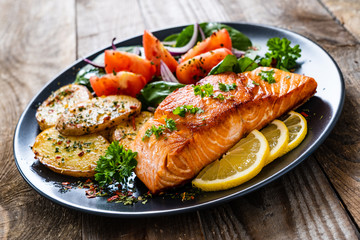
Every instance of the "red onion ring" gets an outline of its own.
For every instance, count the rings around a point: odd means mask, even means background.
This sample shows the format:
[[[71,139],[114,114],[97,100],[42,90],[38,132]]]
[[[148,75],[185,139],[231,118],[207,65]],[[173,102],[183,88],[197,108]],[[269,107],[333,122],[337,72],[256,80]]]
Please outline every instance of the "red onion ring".
[[[238,58],[239,58],[245,55],[245,52],[234,48],[232,48],[232,53]]]
[[[199,30],[202,40],[206,39],[206,37],[203,30],[200,26],[201,25],[198,26]]]
[[[165,47],[173,56],[178,55],[184,54],[186,52],[190,49],[196,44],[199,30],[199,26],[196,22],[196,24],[194,24],[194,31],[192,36],[190,40],[185,46],[181,47]]]
[[[114,42],[116,39],[116,38],[115,36],[112,40],[112,48],[115,52],[117,50],[115,45]]]
[[[97,64],[88,59],[84,58],[86,59],[83,59],[84,61],[93,66],[97,68],[101,68],[104,69],[105,67],[105,65],[103,65]]]
[[[179,82],[173,74],[165,63],[161,60],[160,61],[160,70],[161,76],[163,80],[163,81],[168,82],[170,82],[179,83]]]

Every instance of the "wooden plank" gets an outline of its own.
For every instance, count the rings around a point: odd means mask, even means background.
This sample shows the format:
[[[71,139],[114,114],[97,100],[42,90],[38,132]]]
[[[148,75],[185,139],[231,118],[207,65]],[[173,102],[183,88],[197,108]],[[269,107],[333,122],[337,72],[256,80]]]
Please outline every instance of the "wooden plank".
[[[359,40],[360,40],[360,3],[359,1],[349,0],[321,0],[322,3],[335,18],[350,32]]]
[[[317,1],[301,0],[303,1],[283,1],[279,0],[273,1],[268,1],[258,0],[250,1],[242,0],[238,1],[234,0],[220,0],[220,4],[228,6],[225,10],[229,20],[234,21],[242,21],[275,26],[285,28],[306,36],[325,47],[329,45],[333,46],[336,45],[340,46],[348,44],[354,44],[356,41],[343,27],[336,23],[323,6]]]
[[[202,221],[206,239],[355,239],[359,236],[335,194],[329,185],[326,178],[320,169],[314,158],[310,158],[304,163],[293,171],[280,179],[257,191],[230,203],[207,211],[200,211],[201,219],[211,219]]]
[[[358,226],[360,226],[360,178],[360,160],[359,156],[360,150],[359,138],[360,134],[360,126],[359,122],[360,116],[360,112],[359,108],[360,104],[360,85],[359,81],[360,77],[360,44],[339,48],[334,47],[329,50],[339,65],[345,77],[345,86],[346,90],[345,101],[343,111],[338,123],[328,138],[315,154],[316,159],[320,162],[332,183],[342,199],[345,206],[352,215]]]
[[[0,1],[1,12],[0,17],[0,46],[2,53],[0,57],[1,72],[0,77],[1,86],[0,97],[0,119],[1,123],[0,134],[0,239],[49,239],[55,236],[61,236],[67,239],[76,239],[80,237],[78,213],[61,207],[42,197],[26,184],[16,168],[13,156],[12,141],[15,125],[21,113],[30,99],[39,91],[42,86],[61,70],[75,60],[75,46],[74,1],[67,1],[62,3],[53,1],[23,1],[19,2],[7,1]]]
[[[225,21],[228,19],[226,15],[224,15],[223,6],[219,4],[217,0],[201,1],[184,0],[182,1],[171,0],[167,1],[153,1],[143,0],[139,2],[143,15],[144,21],[148,30],[155,30],[161,28],[168,28],[174,26],[191,24],[196,22],[213,21]]]
[[[146,19],[144,22],[140,8],[134,1],[123,1],[108,1],[104,2],[88,1],[77,1],[77,7],[78,49],[79,56],[86,54],[89,50],[93,51],[99,48],[109,45],[112,37],[120,35],[119,40],[142,33],[145,28]],[[116,238],[137,239],[141,238],[152,239],[167,239],[170,237],[181,239],[202,239],[203,237],[196,213],[158,218],[132,220],[126,219],[117,219],[101,217],[89,215],[84,215],[82,226],[83,238],[106,239]],[[118,13],[119,8],[114,8],[115,5],[127,10],[122,12],[118,17],[112,17]],[[155,28],[160,26],[153,25]]]
[[[139,7],[134,1],[118,1],[114,0],[96,1],[78,0],[76,6],[77,16],[77,55],[79,58],[84,57],[95,51],[110,45],[113,38],[116,37],[118,41],[137,35],[142,34],[145,27]]]
[[[152,240],[169,239],[170,237],[173,239],[187,239],[191,240],[204,239],[198,223],[198,218],[196,212],[186,214],[182,214],[174,216],[169,216],[152,218],[130,219],[119,219],[103,217],[88,215],[84,215],[83,220],[83,239],[124,239],[129,240],[134,239],[147,239]]]

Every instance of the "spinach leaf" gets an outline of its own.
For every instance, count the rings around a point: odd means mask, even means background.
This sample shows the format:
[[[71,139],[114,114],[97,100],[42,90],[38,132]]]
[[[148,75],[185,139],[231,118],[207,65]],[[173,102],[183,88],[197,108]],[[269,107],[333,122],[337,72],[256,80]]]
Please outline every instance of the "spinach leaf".
[[[175,47],[181,47],[186,45],[190,40],[193,34],[194,28],[194,26],[193,25],[189,25],[181,31],[178,35],[177,40],[176,38],[176,43]],[[197,41],[201,41],[201,36],[198,35],[198,37]]]
[[[244,57],[237,59],[236,56],[232,55],[227,55],[221,62],[214,67],[212,69],[209,73],[208,75],[213,75],[225,72],[232,72],[239,73],[247,71],[251,71],[258,67],[259,65],[252,59],[248,57]]]
[[[166,37],[163,41],[167,42],[167,41],[171,42],[169,41],[176,41],[179,35],[179,33],[175,33],[177,34],[173,34]]]
[[[175,90],[179,88],[181,88],[185,86],[184,84],[176,83],[161,81],[157,81],[148,84],[143,88],[138,96],[138,99],[142,102],[143,108],[144,109],[145,109],[150,106],[151,107],[156,107],[171,93]]]
[[[234,66],[237,65],[237,60],[236,56],[232,55],[227,55],[223,60],[214,67],[211,70],[208,75],[213,75],[225,72],[234,72]]]
[[[216,23],[209,23],[205,22],[198,25],[202,28],[202,29],[206,37],[208,37],[213,33],[224,28],[227,29],[232,40],[232,46],[237,49],[242,50],[246,50],[251,46],[252,46],[251,40],[245,35],[239,31],[231,27],[224,24]],[[190,40],[193,34],[193,25],[190,25],[183,29],[183,31],[179,34],[177,38],[176,47],[181,47],[187,44]],[[198,39],[198,41],[201,41],[201,37],[199,34]]]
[[[260,66],[256,63],[256,57],[255,60],[254,60],[248,57],[243,57],[238,59],[238,65],[236,65],[240,68],[239,72],[251,71],[255,69]]]
[[[104,69],[98,68],[93,67],[90,65],[86,65],[91,67],[86,67],[86,66],[79,71],[76,76],[74,83],[86,86],[89,90],[90,91],[92,92],[93,90],[90,83],[89,79],[93,76],[97,76],[100,77],[106,74]]]

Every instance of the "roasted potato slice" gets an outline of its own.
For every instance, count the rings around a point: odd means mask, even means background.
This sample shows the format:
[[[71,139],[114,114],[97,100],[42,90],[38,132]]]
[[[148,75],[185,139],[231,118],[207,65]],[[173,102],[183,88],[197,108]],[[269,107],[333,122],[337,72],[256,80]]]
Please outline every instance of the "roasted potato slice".
[[[123,122],[113,129],[110,139],[112,141],[117,140],[121,144],[128,150],[131,146],[134,140],[137,133],[142,126],[147,120],[153,116],[153,114],[149,112],[145,111],[143,111],[138,115],[131,118],[127,121]]]
[[[67,108],[75,106],[78,103],[92,98],[90,91],[84,86],[75,84],[71,84],[62,87],[53,93],[41,104],[37,110],[36,115],[37,120],[41,130],[44,130],[51,127],[55,126],[58,120],[61,115]]]
[[[61,115],[55,128],[62,134],[72,136],[82,135],[110,129],[110,128],[119,124],[123,121],[128,121],[129,116],[138,114],[141,109],[141,102],[132,97],[123,95],[111,95],[113,96],[100,97],[94,98],[79,104],[76,107],[69,109],[69,111]]]
[[[82,136],[66,136],[62,135],[53,127],[42,132],[37,136],[32,149],[36,157],[40,162],[53,171],[62,174],[77,177],[90,177],[94,176],[95,172],[96,163],[100,156],[104,155],[109,145],[109,142],[99,134],[93,134]]]

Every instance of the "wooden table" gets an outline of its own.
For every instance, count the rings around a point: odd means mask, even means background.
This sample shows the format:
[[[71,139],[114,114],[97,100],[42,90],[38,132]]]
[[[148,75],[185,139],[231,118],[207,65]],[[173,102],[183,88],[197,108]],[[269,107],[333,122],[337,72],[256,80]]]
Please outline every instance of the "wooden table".
[[[0,98],[0,138],[0,239],[106,239],[113,238],[136,239],[335,239],[359,239],[360,213],[360,66],[360,0],[302,0],[298,1],[244,0],[181,0],[96,1],[82,0],[54,1],[21,1],[1,0],[0,5],[0,79],[1,83]],[[108,45],[114,36],[121,39],[141,34],[144,29],[152,30],[203,21],[238,21],[271,25],[288,29],[306,36],[319,44],[331,54],[342,70],[346,84],[346,95],[343,113],[337,125],[323,145],[310,157],[293,171],[259,190],[224,205],[196,212],[167,217],[134,219],[119,219],[94,216],[67,209],[51,202],[38,194],[22,179],[15,165],[12,144],[14,129],[20,115],[31,98],[54,76],[77,59]]]

